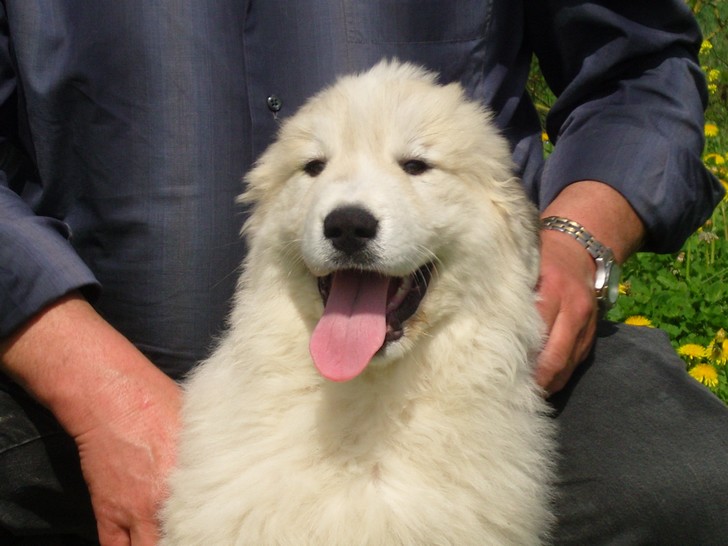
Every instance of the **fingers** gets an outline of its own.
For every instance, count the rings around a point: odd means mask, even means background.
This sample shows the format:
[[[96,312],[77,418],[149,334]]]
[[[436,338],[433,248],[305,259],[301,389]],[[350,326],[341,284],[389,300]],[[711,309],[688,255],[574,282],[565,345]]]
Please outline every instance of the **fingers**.
[[[586,316],[582,313],[570,314],[569,310],[559,313],[549,331],[547,341],[538,359],[535,378],[538,384],[550,395],[560,391],[567,383],[577,366],[587,357],[592,346],[596,329],[596,304],[593,312]]]
[[[108,399],[105,413],[110,417],[98,426],[75,438],[78,446],[82,470],[90,493],[102,546],[155,546],[160,539],[156,516],[166,496],[166,478],[175,461],[177,432],[179,425],[179,387],[165,376],[156,374],[151,378],[142,378],[140,387],[126,392],[121,401],[124,411],[116,412],[116,401]],[[124,377],[128,384],[134,377]],[[156,376],[158,383],[153,383]]]
[[[130,524],[128,528],[115,524],[108,520],[99,521],[98,530],[99,539],[101,546],[155,546],[159,540],[159,532],[156,522],[139,522],[133,525]]]
[[[130,532],[131,542],[131,546],[155,546],[160,538],[157,525],[155,522],[143,522],[143,523],[132,528]]]
[[[132,544],[130,534],[128,530],[112,523],[108,520],[104,519],[100,519],[97,526],[99,538],[100,546],[129,546]]]
[[[115,485],[107,480],[103,482],[107,489],[99,492],[100,487],[90,487],[97,523],[98,534],[101,546],[154,546],[158,543],[160,536],[157,514],[163,500],[157,494],[158,488],[153,486],[154,477],[147,468],[134,468],[135,463],[127,460],[125,467],[131,468],[133,476],[121,477],[130,487],[125,489],[123,485]],[[110,495],[105,495],[107,490],[115,491]],[[100,480],[97,475],[93,480]]]

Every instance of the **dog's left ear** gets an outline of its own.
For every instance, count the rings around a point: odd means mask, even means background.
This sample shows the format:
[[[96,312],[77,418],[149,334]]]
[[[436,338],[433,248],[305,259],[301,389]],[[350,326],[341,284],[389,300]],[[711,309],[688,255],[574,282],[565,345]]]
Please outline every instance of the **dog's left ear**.
[[[522,251],[525,269],[530,272],[533,283],[534,290],[538,283],[540,275],[540,225],[538,211],[529,201],[528,204],[529,212],[524,214],[523,223],[526,232],[529,239],[528,244],[523,247]]]
[[[506,236],[510,238],[508,242],[514,250],[524,272],[530,280],[533,287],[537,286],[540,273],[540,225],[538,211],[534,204],[530,201],[519,186],[508,192],[507,202],[496,203],[496,207],[501,208],[508,227]],[[514,184],[520,184],[520,181],[514,180]]]

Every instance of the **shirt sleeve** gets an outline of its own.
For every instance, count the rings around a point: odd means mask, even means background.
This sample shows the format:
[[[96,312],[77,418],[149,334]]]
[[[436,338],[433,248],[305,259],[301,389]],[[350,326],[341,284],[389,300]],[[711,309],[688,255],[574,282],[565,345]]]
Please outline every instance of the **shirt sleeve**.
[[[75,251],[69,240],[71,236],[69,227],[60,219],[38,216],[24,198],[27,177],[33,176],[34,170],[19,143],[17,127],[18,113],[17,85],[9,51],[9,41],[6,32],[0,30],[0,339],[8,335],[48,304],[75,290],[81,290],[91,295],[98,290],[99,285],[92,273]],[[0,5],[0,28],[7,29],[4,8]]]
[[[696,22],[683,0],[610,1],[590,2],[541,0],[531,3],[527,17],[528,31],[543,74],[558,98],[547,119],[547,131],[555,147],[544,168],[539,189],[539,202],[546,207],[566,185],[582,180],[595,180],[609,184],[626,198],[645,224],[647,235],[645,250],[668,252],[678,250],[687,237],[708,218],[723,194],[722,186],[705,168],[701,159],[704,142],[704,110],[707,100],[705,81],[697,59],[702,36]]]

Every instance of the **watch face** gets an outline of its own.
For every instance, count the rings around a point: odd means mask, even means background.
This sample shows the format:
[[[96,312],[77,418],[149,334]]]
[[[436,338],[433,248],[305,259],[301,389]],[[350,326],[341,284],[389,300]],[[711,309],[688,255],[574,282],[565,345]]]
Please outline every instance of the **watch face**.
[[[618,263],[614,262],[610,266],[608,273],[607,288],[606,299],[611,307],[617,300],[619,293],[619,283],[621,276],[621,267]]]
[[[621,266],[612,258],[605,260],[602,256],[595,259],[597,267],[595,282],[595,289],[600,308],[603,312],[611,308],[617,300],[619,293],[619,282],[621,274]]]

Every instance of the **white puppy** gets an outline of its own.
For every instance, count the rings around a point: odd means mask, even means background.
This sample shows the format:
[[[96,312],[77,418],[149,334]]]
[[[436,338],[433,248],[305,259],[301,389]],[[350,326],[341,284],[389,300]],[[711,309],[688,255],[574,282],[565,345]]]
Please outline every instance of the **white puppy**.
[[[542,327],[535,305],[538,270],[537,216],[512,173],[508,143],[494,130],[487,112],[466,98],[458,85],[437,86],[433,75],[410,65],[384,61],[363,75],[346,77],[316,96],[283,125],[278,138],[247,177],[248,189],[242,198],[255,207],[245,229],[250,248],[227,333],[212,356],[195,371],[186,387],[179,466],[170,480],[171,496],[162,513],[166,545],[319,545],[450,544],[457,545],[536,544],[547,538],[550,523],[549,496],[553,465],[553,428],[531,371],[540,346]]]

